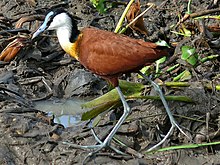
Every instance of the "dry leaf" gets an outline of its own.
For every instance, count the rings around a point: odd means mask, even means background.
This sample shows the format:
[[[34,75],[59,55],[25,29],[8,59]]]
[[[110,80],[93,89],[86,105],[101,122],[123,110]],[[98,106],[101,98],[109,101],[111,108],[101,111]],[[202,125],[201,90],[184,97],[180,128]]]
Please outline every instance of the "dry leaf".
[[[0,61],[3,61],[8,62],[12,60],[17,54],[21,49],[24,45],[25,47],[24,42],[25,42],[27,38],[20,37],[13,40],[13,41],[9,43],[5,49],[1,52],[0,57]]]
[[[16,36],[16,38],[6,46],[6,48],[1,52],[0,57],[0,61],[3,61],[8,62],[12,60],[19,52],[23,47],[28,45],[29,42],[30,44],[30,36],[25,34],[26,35],[20,35]],[[32,16],[28,16],[20,18],[16,23],[15,28],[16,29],[22,28],[22,27],[25,22],[29,22],[37,20],[43,20],[44,18],[44,16],[42,15],[34,15]]]
[[[135,19],[141,12],[140,5],[140,0],[137,0],[137,2],[133,3],[130,8],[127,14],[126,13],[126,17],[128,22],[129,23]],[[133,23],[130,27],[132,30],[138,31],[142,34],[148,35],[146,34],[148,34],[147,30],[144,25],[143,16],[141,16],[138,20]]]

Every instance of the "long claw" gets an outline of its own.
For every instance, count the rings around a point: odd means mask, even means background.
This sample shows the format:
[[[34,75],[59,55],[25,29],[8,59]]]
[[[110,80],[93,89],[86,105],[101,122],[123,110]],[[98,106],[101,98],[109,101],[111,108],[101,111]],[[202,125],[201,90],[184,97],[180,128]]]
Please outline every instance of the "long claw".
[[[148,150],[150,151],[152,150],[163,143],[169,136],[172,132],[175,127],[183,134],[189,139],[190,139],[186,133],[181,129],[179,125],[174,118],[172,114],[165,98],[162,91],[159,86],[158,84],[157,84],[145,75],[143,73],[139,72],[137,73],[139,74],[144,78],[151,83],[155,90],[156,91],[157,91],[165,108],[167,114],[169,118],[171,124],[171,128],[170,129],[163,139],[157,144]]]
[[[171,133],[172,135],[173,130],[175,127],[175,125],[171,125],[171,127],[168,132],[161,141],[152,147],[147,150],[147,151],[151,151],[163,144],[168,138],[170,135]]]

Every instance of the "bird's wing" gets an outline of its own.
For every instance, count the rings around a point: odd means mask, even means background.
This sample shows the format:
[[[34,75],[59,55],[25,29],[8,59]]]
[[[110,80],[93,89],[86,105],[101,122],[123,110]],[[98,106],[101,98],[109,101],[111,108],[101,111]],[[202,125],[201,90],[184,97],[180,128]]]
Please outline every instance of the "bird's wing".
[[[103,76],[116,75],[133,71],[136,71],[142,68],[146,64],[150,64],[161,57],[168,54],[165,51],[158,49],[156,44],[139,40],[133,39],[129,37],[122,35],[115,34],[111,32],[101,30],[93,28],[87,28],[82,31],[83,35],[82,40],[80,44],[79,57],[79,61],[87,68],[96,74]]]

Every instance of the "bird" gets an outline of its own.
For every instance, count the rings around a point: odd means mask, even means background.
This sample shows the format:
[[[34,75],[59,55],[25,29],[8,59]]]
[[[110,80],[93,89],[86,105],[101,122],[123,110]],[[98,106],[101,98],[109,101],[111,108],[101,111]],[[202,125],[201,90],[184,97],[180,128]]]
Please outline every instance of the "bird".
[[[162,57],[168,55],[168,51],[163,47],[151,42],[146,42],[140,39],[131,38],[122,34],[117,34],[113,32],[103,30],[93,27],[85,27],[81,30],[78,31],[77,22],[71,14],[62,8],[52,10],[47,13],[43,23],[32,35],[32,41],[44,31],[55,30],[60,45],[65,52],[77,60],[89,71],[101,77],[111,83],[118,93],[123,106],[124,110],[122,115],[105,139],[103,141],[97,140],[99,144],[89,146],[85,146],[85,148],[89,148],[96,149],[96,152],[106,147],[109,147],[113,137],[127,117],[132,112],[119,86],[119,76],[126,73],[136,72],[149,81],[158,92],[161,99],[164,105],[172,126],[166,136],[166,139],[172,131],[174,127],[177,127],[180,131],[184,133],[174,118],[171,112],[160,88],[156,83],[139,71],[143,67],[151,64]],[[158,145],[162,143],[163,139]]]

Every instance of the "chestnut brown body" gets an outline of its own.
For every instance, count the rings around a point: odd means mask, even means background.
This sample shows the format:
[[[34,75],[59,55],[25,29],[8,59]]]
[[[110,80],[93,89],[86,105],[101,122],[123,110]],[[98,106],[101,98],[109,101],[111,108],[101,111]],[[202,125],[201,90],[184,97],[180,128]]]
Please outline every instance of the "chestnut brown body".
[[[143,67],[150,64],[156,60],[168,54],[165,50],[161,50],[161,47],[153,43],[149,42],[145,42],[142,40],[133,39],[124,35],[116,34],[115,33],[97,29],[95,28],[84,28],[81,32],[82,36],[77,39],[78,47],[77,52],[78,56],[78,59],[83,66],[94,73],[110,81],[114,86],[118,86],[118,79],[117,81],[118,76],[124,73],[134,72],[139,71]]]

